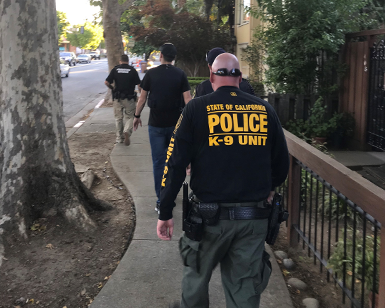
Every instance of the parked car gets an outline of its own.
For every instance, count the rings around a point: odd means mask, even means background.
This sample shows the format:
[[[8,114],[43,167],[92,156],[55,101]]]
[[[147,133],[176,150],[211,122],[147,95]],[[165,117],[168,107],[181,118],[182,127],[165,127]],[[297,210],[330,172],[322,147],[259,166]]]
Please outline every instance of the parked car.
[[[60,52],[60,59],[64,60],[65,64],[68,64],[70,66],[75,66],[77,62],[75,54],[72,52]]]
[[[78,62],[81,63],[91,63],[91,56],[88,54],[79,54],[77,58]]]
[[[91,60],[96,60],[96,59],[100,60],[100,54],[98,54],[95,52],[91,53],[88,54],[91,56]]]
[[[60,63],[60,69],[61,77],[69,77],[70,68],[68,64],[66,64],[64,60],[61,60]]]

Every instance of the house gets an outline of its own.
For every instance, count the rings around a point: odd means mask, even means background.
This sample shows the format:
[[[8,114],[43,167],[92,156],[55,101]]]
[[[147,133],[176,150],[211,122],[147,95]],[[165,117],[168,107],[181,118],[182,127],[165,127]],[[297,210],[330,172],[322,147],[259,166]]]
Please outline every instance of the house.
[[[259,19],[253,17],[244,9],[250,7],[254,8],[258,5],[256,0],[235,0],[235,16],[234,33],[237,42],[235,48],[235,54],[240,62],[240,68],[242,72],[244,78],[248,78],[251,73],[251,70],[248,63],[243,59],[242,50],[252,43],[255,31],[263,27],[263,22]]]

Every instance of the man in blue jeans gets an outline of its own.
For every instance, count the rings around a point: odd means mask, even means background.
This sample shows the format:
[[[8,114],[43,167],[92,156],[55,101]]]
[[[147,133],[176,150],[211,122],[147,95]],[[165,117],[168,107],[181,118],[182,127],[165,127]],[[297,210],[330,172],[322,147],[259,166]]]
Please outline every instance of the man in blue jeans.
[[[167,155],[167,150],[174,130],[181,113],[182,107],[191,100],[190,87],[185,73],[180,69],[173,66],[171,62],[175,59],[177,52],[175,46],[169,42],[160,47],[161,54],[160,59],[161,65],[148,71],[142,81],[140,86],[142,90],[136,109],[134,116],[135,117],[133,125],[135,131],[139,125],[142,126],[140,115],[143,109],[148,95],[148,105],[150,108],[150,115],[148,125],[149,136],[151,148],[153,165],[153,172],[157,199],[155,211],[159,211],[160,188]]]

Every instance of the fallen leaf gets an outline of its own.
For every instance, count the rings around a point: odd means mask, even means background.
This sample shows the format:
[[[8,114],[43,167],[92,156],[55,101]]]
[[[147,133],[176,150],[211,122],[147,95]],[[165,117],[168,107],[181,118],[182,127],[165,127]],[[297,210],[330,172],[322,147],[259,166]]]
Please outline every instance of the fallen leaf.
[[[108,280],[110,278],[106,276],[104,279],[104,280]]]
[[[88,273],[85,275],[87,277],[91,275],[92,274]]]
[[[296,293],[299,294],[301,293],[300,290],[296,290]]]
[[[54,247],[52,244],[48,244],[44,247],[51,249],[55,248]]]
[[[4,257],[2,257],[3,260],[8,261],[8,259]]]
[[[105,164],[108,164],[108,161],[106,161]]]
[[[28,299],[30,300],[26,303],[34,304],[34,299]]]
[[[36,223],[37,224],[32,225],[30,229],[33,231],[35,231],[39,229],[40,228],[40,224]]]
[[[277,260],[278,263],[281,264],[282,264],[282,261],[281,260]]]
[[[286,270],[283,270],[282,272],[286,277],[289,273],[290,275],[290,272]]]
[[[98,288],[102,288],[103,287],[103,283],[101,282],[98,283]]]
[[[83,289],[81,292],[82,297],[86,292],[86,289]]]

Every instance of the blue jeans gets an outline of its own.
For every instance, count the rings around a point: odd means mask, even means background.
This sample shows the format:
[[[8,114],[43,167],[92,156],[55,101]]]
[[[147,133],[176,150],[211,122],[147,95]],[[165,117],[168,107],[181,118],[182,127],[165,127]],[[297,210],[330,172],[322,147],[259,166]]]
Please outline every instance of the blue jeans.
[[[160,200],[160,193],[161,183],[165,166],[167,149],[170,142],[175,126],[162,128],[163,127],[155,127],[149,125],[148,127],[150,144],[151,148],[152,157],[153,165],[153,173],[155,186],[155,190],[157,198],[157,202],[161,201]]]

